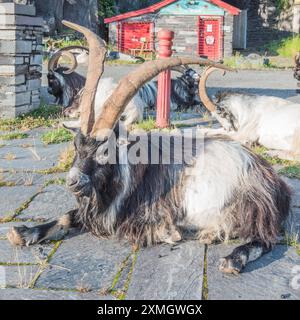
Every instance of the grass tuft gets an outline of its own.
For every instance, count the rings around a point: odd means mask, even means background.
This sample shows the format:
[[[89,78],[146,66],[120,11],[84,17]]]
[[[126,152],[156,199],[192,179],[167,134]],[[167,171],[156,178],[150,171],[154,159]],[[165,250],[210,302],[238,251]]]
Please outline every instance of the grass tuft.
[[[45,144],[47,145],[52,144],[57,144],[70,141],[73,139],[73,135],[67,130],[63,128],[59,128],[45,133],[41,136],[41,141]]]
[[[138,123],[133,126],[133,129],[141,129],[146,131],[150,131],[156,129],[157,129],[156,123],[154,118],[150,117],[149,118]]]
[[[49,169],[43,170],[37,170],[36,173],[47,175],[48,174],[58,173],[62,173],[67,171],[71,168],[75,154],[74,146],[73,145],[69,145],[66,149],[62,151],[59,157],[58,163],[57,166],[54,167]]]
[[[58,119],[62,117],[62,111],[61,107],[57,106],[49,106],[43,103],[39,108],[25,115],[20,116],[14,119],[4,119],[0,120],[0,130],[4,131],[23,130],[28,130],[40,127],[50,127],[55,125],[58,123]]]
[[[29,135],[25,133],[22,133],[15,132],[11,133],[0,135],[0,140],[10,140],[23,139],[28,138]]]
[[[284,175],[290,178],[293,178],[300,179],[300,163],[297,165],[293,165],[287,166],[283,168],[279,171],[279,175],[280,174]]]
[[[300,46],[300,36],[294,36],[296,37],[291,37],[285,38],[281,40],[278,40],[270,42],[266,47],[271,54],[274,55],[278,55],[282,57],[292,58],[299,52]]]

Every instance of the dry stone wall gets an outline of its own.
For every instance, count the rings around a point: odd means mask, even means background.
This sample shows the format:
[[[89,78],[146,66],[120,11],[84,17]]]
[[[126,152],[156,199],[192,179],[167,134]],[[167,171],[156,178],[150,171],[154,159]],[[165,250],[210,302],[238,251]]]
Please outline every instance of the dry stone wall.
[[[43,22],[41,18],[36,17],[35,5],[18,4],[11,2],[4,3],[0,2],[0,118],[12,118],[30,111],[39,107],[40,103],[40,91],[43,59],[42,52],[42,26]]]

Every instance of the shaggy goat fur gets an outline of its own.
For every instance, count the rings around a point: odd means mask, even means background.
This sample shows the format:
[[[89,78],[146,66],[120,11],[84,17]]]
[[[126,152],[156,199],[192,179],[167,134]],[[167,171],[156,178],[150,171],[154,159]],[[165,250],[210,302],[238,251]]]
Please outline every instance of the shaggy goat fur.
[[[99,164],[96,154],[103,144],[91,138],[78,134],[75,143],[77,151],[73,166],[69,174],[68,183],[78,200],[79,209],[73,213],[72,219],[74,223],[100,237],[116,236],[127,239],[139,245],[147,246],[162,242],[171,242],[174,238],[179,239],[192,230],[201,241],[226,240],[237,236],[251,242],[259,241],[265,248],[269,248],[276,243],[282,224],[288,215],[290,204],[290,190],[266,162],[238,143],[222,137],[208,138],[201,145],[199,154],[194,152],[194,160],[192,164],[140,164],[119,164],[121,158],[117,158],[117,164]],[[80,175],[80,184],[74,184],[72,180]],[[130,143],[126,149],[131,148],[134,143]]]
[[[294,157],[296,158],[300,156],[300,141],[299,137],[300,131],[300,104],[296,104],[287,100],[275,97],[253,95],[240,93],[225,92],[217,94],[214,102],[216,106],[216,110],[213,114],[225,130],[204,129],[203,131],[213,135],[217,133],[227,134],[232,138],[246,144],[253,144],[257,143],[269,149],[285,151],[286,157]],[[224,118],[224,114],[229,117]]]

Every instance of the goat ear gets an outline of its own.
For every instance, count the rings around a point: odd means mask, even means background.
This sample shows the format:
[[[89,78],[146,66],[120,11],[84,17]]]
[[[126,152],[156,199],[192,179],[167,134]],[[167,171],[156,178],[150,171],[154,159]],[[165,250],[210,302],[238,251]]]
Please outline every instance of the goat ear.
[[[64,128],[70,132],[75,136],[76,135],[80,132],[80,122],[78,121],[69,121],[67,122],[63,122],[62,124],[63,128]]]

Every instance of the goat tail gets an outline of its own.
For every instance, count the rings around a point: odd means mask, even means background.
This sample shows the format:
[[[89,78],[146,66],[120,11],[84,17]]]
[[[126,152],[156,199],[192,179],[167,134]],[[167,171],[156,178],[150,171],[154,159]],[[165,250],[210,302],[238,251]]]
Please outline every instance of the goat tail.
[[[253,159],[247,173],[247,177],[244,181],[246,188],[238,204],[239,219],[239,237],[253,241],[260,241],[267,247],[272,247],[278,239],[284,223],[289,215],[291,198],[291,190],[285,182],[281,179],[267,162],[256,155],[252,154]]]

